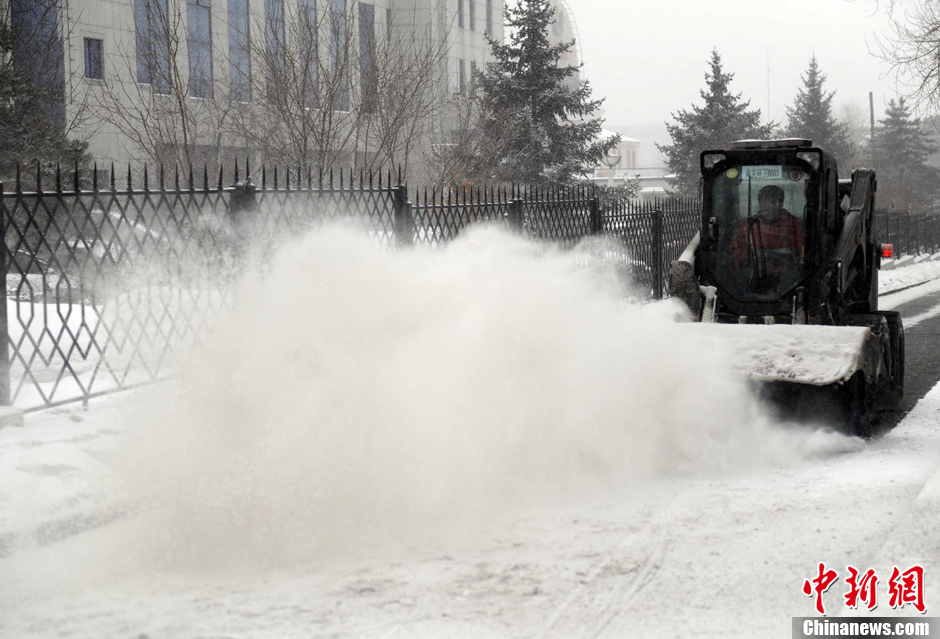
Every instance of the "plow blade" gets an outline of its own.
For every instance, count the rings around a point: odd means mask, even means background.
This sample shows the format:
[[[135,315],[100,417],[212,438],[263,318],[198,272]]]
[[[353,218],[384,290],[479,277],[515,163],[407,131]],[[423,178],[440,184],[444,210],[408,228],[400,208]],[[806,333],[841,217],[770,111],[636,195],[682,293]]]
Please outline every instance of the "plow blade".
[[[735,370],[753,382],[757,395],[770,404],[781,418],[812,422],[822,422],[844,431],[866,437],[871,436],[880,411],[901,398],[897,386],[903,384],[903,362],[892,362],[892,333],[886,320],[870,326],[695,324],[692,328],[701,332],[703,339],[713,341],[727,353]]]

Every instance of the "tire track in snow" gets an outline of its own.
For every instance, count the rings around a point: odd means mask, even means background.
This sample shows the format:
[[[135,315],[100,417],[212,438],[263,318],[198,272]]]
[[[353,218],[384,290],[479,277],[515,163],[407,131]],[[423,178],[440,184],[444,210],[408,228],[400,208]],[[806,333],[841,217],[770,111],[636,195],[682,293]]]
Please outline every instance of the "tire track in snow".
[[[575,637],[589,639],[598,638],[634,597],[653,581],[663,564],[668,551],[669,541],[663,529],[658,527],[638,566],[634,554],[626,551],[628,547],[635,548],[627,543],[621,544],[615,555],[597,563],[576,589],[561,603],[538,635],[539,639],[549,639],[553,637]],[[623,578],[633,572],[632,578]]]
[[[125,504],[115,504],[98,509],[93,512],[77,513],[64,518],[43,523],[33,528],[20,532],[11,532],[0,534],[0,558],[11,556],[18,548],[45,547],[67,539],[111,524],[117,521],[129,518],[139,513],[141,508]]]

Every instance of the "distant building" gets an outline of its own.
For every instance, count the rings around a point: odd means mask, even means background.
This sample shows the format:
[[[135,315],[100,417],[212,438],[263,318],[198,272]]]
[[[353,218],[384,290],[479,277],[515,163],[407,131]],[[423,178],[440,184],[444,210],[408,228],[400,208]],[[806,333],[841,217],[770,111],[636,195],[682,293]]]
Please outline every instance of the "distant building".
[[[449,39],[450,49],[450,85],[458,94],[467,95],[475,92],[474,77],[478,71],[483,72],[490,55],[490,47],[486,37],[492,37],[498,42],[503,43],[503,0],[437,0],[437,7],[440,24],[440,37]],[[430,10],[430,3],[435,0],[387,0],[394,3],[425,5],[416,16],[415,29],[421,29],[425,20],[430,20],[430,13],[422,13]]]
[[[48,89],[50,106],[60,121],[76,125],[73,135],[88,139],[90,152],[98,161],[144,161],[147,155],[132,133],[112,122],[83,116],[95,90],[107,87],[113,95],[127,95],[127,102],[116,105],[113,120],[121,119],[120,108],[130,108],[131,99],[145,88],[156,105],[173,95],[200,111],[229,107],[217,104],[219,94],[225,94],[234,114],[240,104],[266,100],[265,67],[267,62],[256,51],[263,46],[279,50],[285,64],[293,61],[284,36],[301,23],[322,24],[323,16],[335,17],[333,29],[309,30],[320,54],[338,59],[336,31],[350,35],[345,46],[356,52],[356,61],[348,71],[350,92],[368,91],[369,65],[374,62],[377,43],[397,36],[406,39],[417,33],[428,33],[447,50],[447,68],[439,71],[453,93],[472,92],[474,71],[483,69],[489,52],[487,37],[503,42],[502,0],[2,0],[0,4],[21,32],[53,30],[62,36],[55,42],[51,65],[40,80]],[[30,66],[37,52],[22,48],[14,52],[15,64]],[[234,153],[244,152],[235,139],[226,142]],[[196,145],[219,145],[216,139],[197,139]],[[342,111],[342,95],[333,109]]]
[[[594,177],[596,181],[604,181],[609,178],[622,181],[624,177],[633,177],[633,173],[637,168],[637,161],[640,145],[640,141],[629,137],[621,136],[618,144],[605,157],[600,160],[594,169]],[[616,136],[615,132],[603,129],[598,139],[608,140]]]
[[[555,0],[555,19],[549,31],[549,42],[553,45],[570,42],[574,43],[560,58],[559,65],[581,67],[583,59],[579,34],[573,12],[566,0]],[[572,75],[567,81],[571,88],[575,89],[584,78],[583,68],[576,75]]]
[[[632,138],[621,136],[620,144],[594,167],[591,179],[595,184],[616,186],[624,184],[628,180],[638,180],[640,189],[637,196],[640,201],[647,201],[668,197],[671,190],[670,182],[672,177],[664,167],[647,167],[639,166],[639,159],[642,155],[641,150],[642,142]],[[608,139],[617,134],[612,131],[603,130],[599,139]]]

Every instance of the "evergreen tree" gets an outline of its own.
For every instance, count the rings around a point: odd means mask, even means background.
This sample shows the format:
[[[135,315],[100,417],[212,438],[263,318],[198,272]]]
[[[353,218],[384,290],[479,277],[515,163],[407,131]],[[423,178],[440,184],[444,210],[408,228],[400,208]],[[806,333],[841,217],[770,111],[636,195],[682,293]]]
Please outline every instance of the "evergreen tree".
[[[63,126],[57,119],[48,102],[46,92],[36,80],[37,70],[17,67],[13,61],[13,53],[23,35],[15,32],[8,20],[0,20],[0,109],[0,179],[9,183],[14,177],[17,160],[26,165],[40,163],[46,185],[51,184],[58,164],[68,171],[76,162],[87,171],[91,161],[86,151],[87,143],[68,138]],[[18,46],[40,46],[35,42],[29,41]]]
[[[792,107],[787,107],[788,125],[786,130],[788,136],[811,139],[814,144],[834,155],[841,165],[845,163],[844,169],[854,168],[847,165],[855,155],[847,124],[837,121],[832,112],[832,102],[835,92],[826,92],[823,87],[827,76],[820,71],[815,55],[810,61],[806,74],[802,76],[803,85],[799,90]]]
[[[880,121],[875,134],[875,158],[878,181],[877,203],[879,208],[894,211],[924,211],[936,204],[940,188],[940,170],[927,164],[928,157],[938,151],[937,142],[922,130],[920,120],[913,117],[906,100],[902,97],[897,100],[890,100],[886,112],[886,117]]]
[[[573,46],[574,41],[553,45],[549,43],[548,30],[555,17],[555,3],[545,0],[520,0],[516,8],[505,8],[505,23],[511,35],[509,44],[500,44],[490,39],[494,61],[479,79],[482,96],[479,121],[479,133],[483,143],[479,145],[472,172],[477,180],[530,184],[547,183],[568,183],[594,166],[600,158],[618,143],[619,137],[600,140],[602,120],[592,117],[604,100],[592,100],[588,82],[576,82],[579,66],[559,66],[560,57]]]
[[[696,195],[700,176],[699,155],[703,150],[727,148],[734,140],[752,138],[770,138],[775,124],[760,125],[760,110],[749,110],[750,101],[741,102],[741,94],[731,94],[729,87],[733,74],[723,72],[720,54],[714,49],[709,62],[710,71],[705,74],[706,88],[700,92],[704,106],[693,105],[691,111],[681,110],[674,114],[675,124],[667,124],[667,129],[672,139],[672,145],[656,145],[666,156],[667,168],[675,174],[674,187],[682,195]]]

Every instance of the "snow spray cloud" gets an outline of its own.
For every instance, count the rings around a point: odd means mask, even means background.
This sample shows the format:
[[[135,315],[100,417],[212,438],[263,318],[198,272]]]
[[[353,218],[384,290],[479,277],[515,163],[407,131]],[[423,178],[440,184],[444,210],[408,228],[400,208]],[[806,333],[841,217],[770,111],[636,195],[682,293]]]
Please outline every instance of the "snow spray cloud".
[[[771,431],[717,343],[702,343],[683,329],[677,303],[624,304],[622,281],[603,263],[604,244],[584,248],[590,264],[493,228],[473,229],[442,250],[381,251],[368,239],[339,227],[315,232],[283,252],[265,278],[247,282],[238,290],[235,308],[185,366],[175,397],[155,413],[128,456],[139,485],[159,498],[164,550],[188,563],[236,555],[285,557],[355,539],[374,540],[435,527],[433,522],[474,521],[534,500],[637,477],[780,460],[800,452]]]

